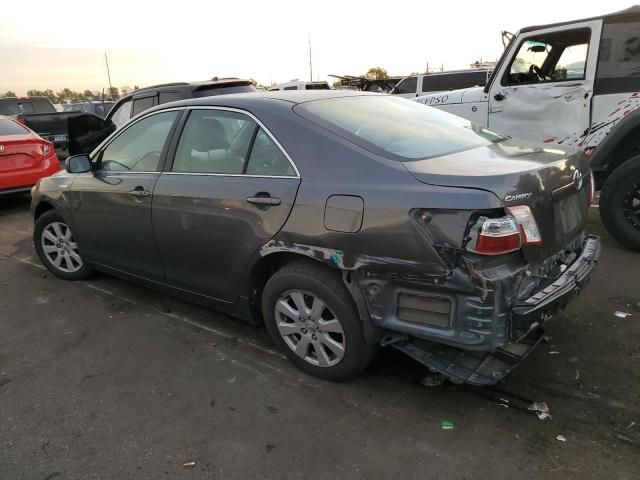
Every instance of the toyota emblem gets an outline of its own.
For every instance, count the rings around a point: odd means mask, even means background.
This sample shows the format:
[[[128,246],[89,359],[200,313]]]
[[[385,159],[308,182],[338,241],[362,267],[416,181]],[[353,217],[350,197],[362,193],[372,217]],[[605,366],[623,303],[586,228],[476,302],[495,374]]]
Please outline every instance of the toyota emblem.
[[[573,175],[573,182],[575,186],[576,190],[580,190],[582,187],[583,179],[582,175],[579,170],[576,170]]]

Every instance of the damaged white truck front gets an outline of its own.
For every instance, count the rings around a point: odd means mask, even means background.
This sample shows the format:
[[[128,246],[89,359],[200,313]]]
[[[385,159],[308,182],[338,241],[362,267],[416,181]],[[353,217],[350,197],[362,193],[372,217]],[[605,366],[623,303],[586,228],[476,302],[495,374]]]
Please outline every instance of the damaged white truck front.
[[[640,5],[623,11],[600,17],[556,24],[523,28],[511,39],[486,86],[426,95],[413,100],[466,118],[495,131],[518,139],[551,145],[556,144],[581,148],[590,159],[590,164],[596,178],[597,189],[601,189],[600,212],[604,225],[617,240],[634,250],[640,251]]]

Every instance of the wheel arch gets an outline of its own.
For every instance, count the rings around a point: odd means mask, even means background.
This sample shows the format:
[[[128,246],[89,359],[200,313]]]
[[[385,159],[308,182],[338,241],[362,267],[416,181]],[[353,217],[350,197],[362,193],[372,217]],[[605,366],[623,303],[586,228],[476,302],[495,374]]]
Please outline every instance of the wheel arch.
[[[629,114],[611,129],[609,133],[596,149],[590,161],[591,168],[597,175],[597,187],[600,188],[610,173],[627,160],[640,153],[640,110],[636,110]]]
[[[45,200],[44,200],[42,201],[41,201],[35,206],[34,211],[33,217],[34,221],[37,221],[39,217],[40,217],[45,213],[50,210],[55,210],[55,207],[49,202]]]
[[[262,295],[264,287],[271,276],[282,267],[294,261],[311,261],[334,273],[340,277],[354,302],[360,319],[363,324],[363,332],[368,343],[372,345],[376,343],[382,335],[381,330],[372,323],[364,297],[357,284],[353,279],[351,270],[343,268],[341,255],[334,256],[338,254],[327,255],[327,249],[321,248],[290,249],[283,246],[282,247],[263,256],[256,261],[250,270],[248,278],[248,288],[247,292],[253,323],[260,324],[264,322],[261,311]]]

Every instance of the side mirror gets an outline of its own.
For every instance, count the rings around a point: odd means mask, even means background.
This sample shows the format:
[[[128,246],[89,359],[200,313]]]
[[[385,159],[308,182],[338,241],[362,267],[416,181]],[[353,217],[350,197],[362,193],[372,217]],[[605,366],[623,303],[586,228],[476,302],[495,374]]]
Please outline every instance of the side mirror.
[[[91,160],[87,154],[81,154],[68,157],[65,161],[65,168],[67,172],[72,173],[85,173],[91,171]]]

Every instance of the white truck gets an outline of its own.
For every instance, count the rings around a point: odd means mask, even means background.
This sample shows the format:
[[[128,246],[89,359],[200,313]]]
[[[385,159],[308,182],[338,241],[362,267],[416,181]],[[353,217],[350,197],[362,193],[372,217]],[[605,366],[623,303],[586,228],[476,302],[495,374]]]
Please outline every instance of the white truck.
[[[616,239],[633,250],[640,251],[640,5],[623,11],[590,19],[524,28],[514,35],[503,54],[486,86],[420,96],[413,100],[466,118],[497,132],[517,138],[546,144],[550,148],[555,145],[580,147],[590,159],[597,189],[601,190],[599,206],[603,224]]]

